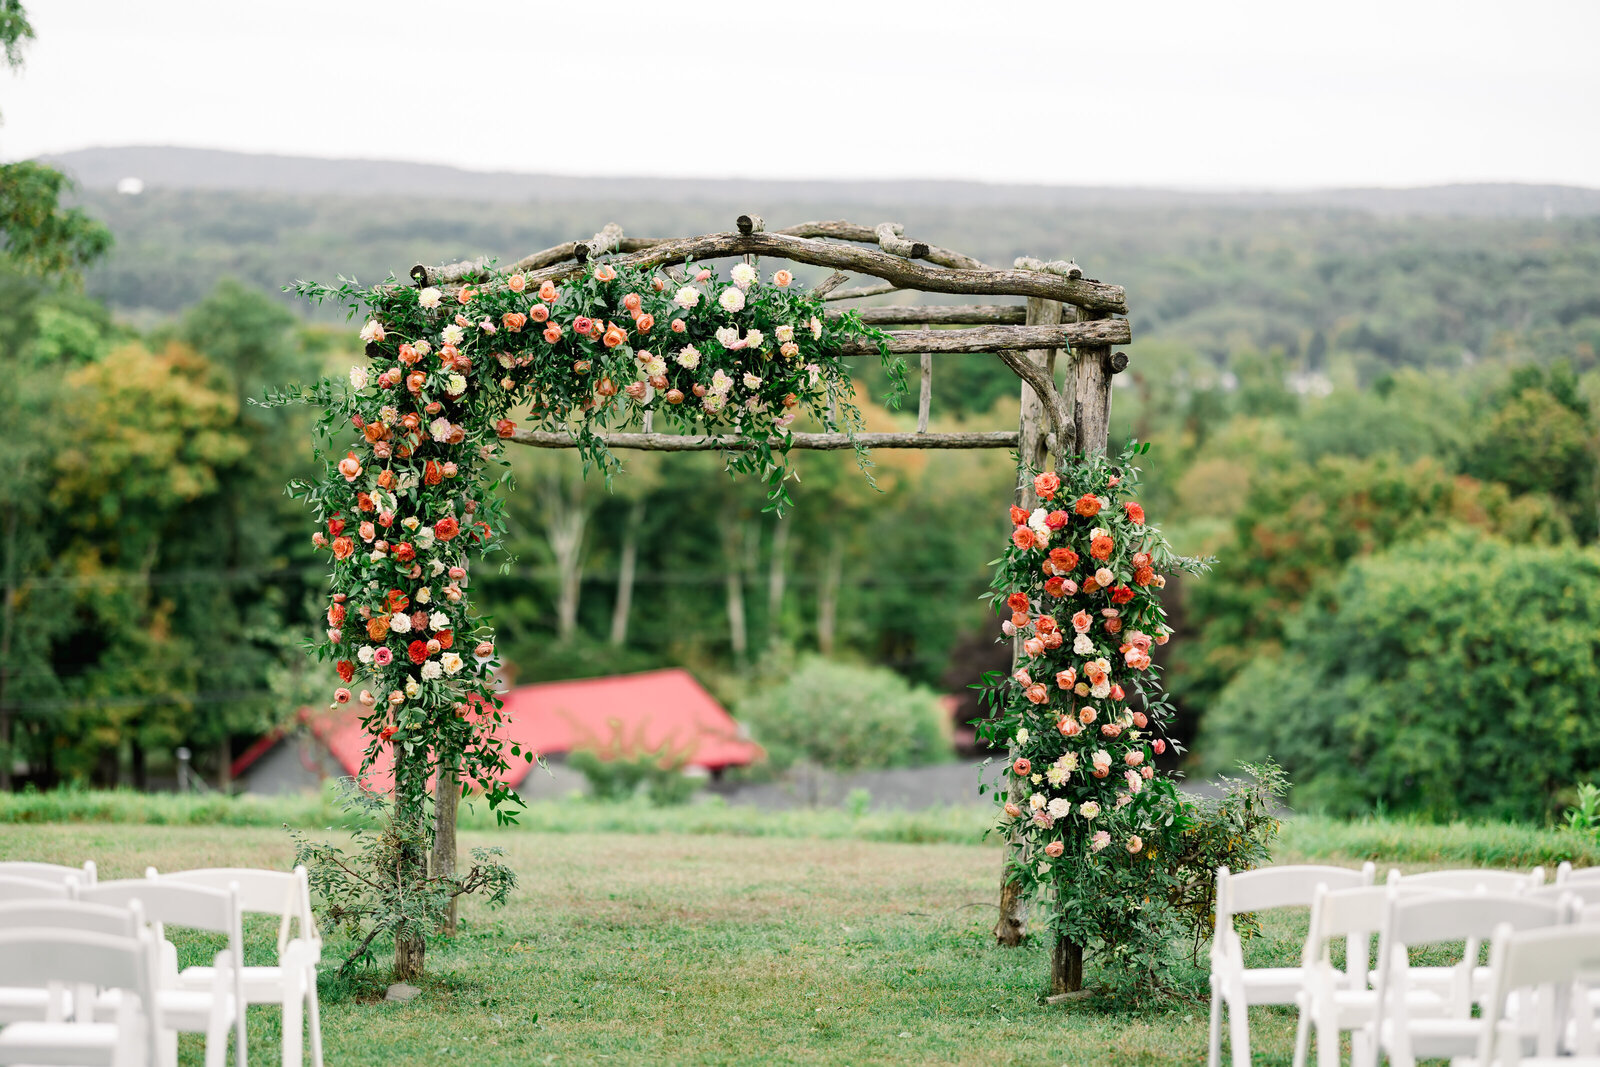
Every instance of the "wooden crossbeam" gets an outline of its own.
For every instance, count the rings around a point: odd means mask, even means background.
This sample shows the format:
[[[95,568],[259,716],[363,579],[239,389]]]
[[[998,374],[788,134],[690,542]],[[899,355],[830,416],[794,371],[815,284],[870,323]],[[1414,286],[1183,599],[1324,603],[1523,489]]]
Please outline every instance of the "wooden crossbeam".
[[[858,433],[853,436],[841,433],[794,433],[790,448],[800,450],[847,450],[857,447],[897,449],[976,449],[1015,448],[1018,440],[1017,431],[977,431],[940,433],[912,432]],[[597,435],[609,448],[670,452],[744,450],[753,447],[753,443],[736,435],[684,435],[660,433],[611,433]],[[512,442],[539,448],[576,448],[577,440],[562,432],[521,430],[507,439]]]
[[[1026,322],[1026,310],[1024,304],[1010,305],[901,305],[855,309],[861,321],[869,325],[962,325],[973,324],[1020,325]],[[830,310],[829,317],[836,317],[844,313]]]
[[[932,331],[892,331],[887,333],[887,347],[890,354],[937,353],[976,353],[1075,346],[1107,346],[1131,343],[1131,329],[1127,320],[1108,318],[1081,322],[1033,325],[1003,325]],[[843,355],[875,354],[879,350],[876,342],[863,338],[846,342],[841,348]]]

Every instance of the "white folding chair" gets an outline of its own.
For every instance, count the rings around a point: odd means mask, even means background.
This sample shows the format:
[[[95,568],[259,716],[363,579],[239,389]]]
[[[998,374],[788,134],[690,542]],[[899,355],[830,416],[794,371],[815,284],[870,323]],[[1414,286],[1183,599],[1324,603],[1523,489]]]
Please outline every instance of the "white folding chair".
[[[1405,875],[1397,869],[1390,869],[1387,880],[1391,885],[1397,882],[1458,893],[1473,893],[1516,894],[1537,888],[1544,883],[1544,867],[1535,867],[1531,872],[1525,873],[1492,868],[1478,869],[1453,869],[1428,871]]]
[[[1309,865],[1262,868],[1234,874],[1225,867],[1218,868],[1215,928],[1211,956],[1211,995],[1207,1067],[1219,1067],[1221,1058],[1221,1024],[1223,1008],[1227,1010],[1232,1062],[1237,1067],[1250,1067],[1248,1009],[1250,1005],[1295,1004],[1305,982],[1304,966],[1250,969],[1245,966],[1243,947],[1233,924],[1234,916],[1282,908],[1311,907],[1319,886],[1339,890],[1372,885],[1375,867],[1369,862],[1361,869]],[[1365,948],[1363,944],[1361,967],[1365,969]]]
[[[1377,994],[1371,987],[1367,962],[1371,935],[1383,928],[1389,908],[1401,897],[1433,898],[1432,891],[1422,888],[1367,886],[1330,892],[1320,886],[1314,900],[1303,954],[1304,986],[1298,997],[1299,1012],[1294,1059],[1295,1067],[1304,1067],[1308,1056],[1311,1031],[1315,1028],[1318,1067],[1338,1067],[1341,1034],[1346,1031],[1352,1032],[1352,1063],[1362,1063],[1371,1059],[1364,1032],[1376,1012]],[[1332,944],[1341,939],[1346,945],[1346,968],[1341,971],[1333,965]],[[1419,1009],[1434,1010],[1441,1000],[1436,994],[1426,993],[1418,995]]]
[[[72,881],[63,882],[43,880],[18,876],[0,876],[0,902],[47,900],[69,900],[74,898],[78,886]]]
[[[1564,861],[1557,867],[1556,881],[1557,885],[1600,882],[1600,867],[1573,868],[1570,862]]]
[[[1481,1067],[1600,1067],[1594,1031],[1585,1010],[1572,1010],[1600,980],[1600,927],[1565,927],[1517,932],[1508,924],[1494,931],[1491,949],[1492,992],[1485,1003],[1472,1059],[1456,1061]],[[1531,1045],[1533,1056],[1524,1054]]]
[[[83,901],[127,908],[138,906],[153,929],[159,954],[157,998],[166,1030],[205,1034],[207,1067],[224,1067],[229,1027],[235,1028],[237,1042],[236,1061],[240,1067],[247,1067],[243,986],[236,960],[242,958],[242,922],[237,892],[146,878],[105,882],[80,891]],[[202,988],[180,983],[175,951],[165,939],[166,925],[223,933],[228,939],[228,949],[217,955],[217,965],[206,969],[210,981]],[[175,1055],[175,1033],[165,1040],[165,1050]]]
[[[302,865],[289,872],[236,868],[202,869],[156,875],[153,868],[147,873],[162,880],[217,887],[236,884],[243,912],[279,916],[278,959],[276,966],[242,966],[243,993],[248,1004],[278,1004],[282,1006],[283,1060],[284,1067],[300,1067],[308,1029],[313,1067],[323,1067],[316,968],[321,956],[321,942],[312,912],[307,875]],[[179,975],[185,986],[205,985],[211,980],[206,968],[192,966]],[[297,925],[298,936],[291,937],[291,929]]]
[[[121,992],[112,1022],[95,1022],[92,996],[76,1007],[72,1021],[19,1021],[0,1029],[0,1064],[52,1064],[79,1067],[155,1067],[159,1062],[160,1009],[155,997],[155,964],[153,942],[146,932],[133,939],[77,930],[51,929],[30,931],[0,930],[0,971],[10,981],[45,987],[56,984]]]
[[[1499,929],[1538,930],[1563,925],[1567,907],[1555,902],[1531,899],[1526,895],[1470,893],[1428,898],[1400,900],[1393,905],[1380,938],[1377,989],[1378,1008],[1372,1024],[1373,1045],[1396,1067],[1412,1067],[1418,1058],[1447,1058],[1474,1054],[1484,1020],[1473,1015],[1473,1007],[1490,993],[1491,973],[1477,965],[1479,946]],[[1446,971],[1448,983],[1428,982],[1424,986],[1445,993],[1442,1009],[1420,1018],[1414,1010],[1418,985],[1408,959],[1410,947],[1462,942],[1466,945],[1460,962]]]
[[[76,867],[32,861],[0,861],[0,877],[21,877],[40,881],[65,882],[70,879],[82,887],[95,884],[97,877],[96,863],[87,860],[81,867]]]
[[[140,926],[138,916],[128,910],[62,900],[25,900],[0,903],[0,930],[33,931],[49,929],[69,929],[127,938],[135,937]],[[0,986],[0,1023],[28,1020],[59,1022],[70,1014],[71,993],[59,985],[50,988],[38,986]]]

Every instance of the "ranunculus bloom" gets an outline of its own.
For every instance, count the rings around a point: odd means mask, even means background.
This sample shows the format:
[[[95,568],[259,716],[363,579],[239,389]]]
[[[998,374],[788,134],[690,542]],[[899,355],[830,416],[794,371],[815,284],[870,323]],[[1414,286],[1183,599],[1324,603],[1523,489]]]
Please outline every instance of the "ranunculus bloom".
[[[1044,472],[1035,476],[1033,483],[1035,493],[1042,499],[1047,501],[1052,499],[1060,487],[1060,477],[1052,472]]]
[[[781,288],[789,286],[793,279],[792,273],[786,269],[780,269],[773,274],[772,278],[773,284]]]
[[[1086,706],[1078,711],[1078,719],[1082,725],[1091,725],[1096,719],[1098,714],[1096,709],[1092,707]]]
[[[1142,763],[1144,759],[1144,754],[1142,750],[1135,749],[1131,749],[1124,755],[1124,762],[1130,767],[1136,767]]]
[[[1090,555],[1100,560],[1108,560],[1115,548],[1114,540],[1107,534],[1101,534],[1091,540]]]
[[[355,668],[355,664],[348,660],[340,660],[336,665],[336,670],[341,680],[347,683],[353,679]]]
[[[1028,610],[1030,605],[1028,596],[1022,592],[1014,592],[1008,595],[1006,602],[1008,607],[1015,612],[1024,612]]]
[[[1129,520],[1136,524],[1142,525],[1145,521],[1145,514],[1142,506],[1135,502],[1130,501],[1124,504],[1124,510]]]
[[[334,701],[339,704],[344,704],[349,702],[352,696],[351,692],[348,688],[340,687],[334,691]]]
[[[1101,507],[1099,499],[1092,494],[1085,494],[1074,503],[1074,512],[1081,517],[1092,517],[1098,514]]]
[[[1152,742],[1152,748],[1156,755],[1160,755],[1164,753],[1166,749],[1166,742],[1162,739],[1158,738]]]
[[[1018,757],[1014,763],[1012,768],[1014,773],[1019,776],[1028,776],[1031,772],[1031,762],[1025,757]]]
[[[1064,851],[1064,846],[1062,842],[1058,840],[1053,840],[1046,845],[1043,851],[1048,857],[1055,858],[1061,856]]]
[[[465,305],[469,303],[478,293],[469,287],[463,286],[457,291],[456,298],[460,304]]]
[[[1008,818],[1015,819],[1022,815],[1022,809],[1014,802],[1009,800],[1005,802],[1003,810]]]
[[[387,666],[393,661],[393,652],[386,646],[381,646],[373,650],[373,661],[376,666]]]
[[[1118,585],[1112,589],[1110,597],[1112,603],[1118,605],[1127,603],[1133,599],[1135,594],[1132,588],[1126,585]]]

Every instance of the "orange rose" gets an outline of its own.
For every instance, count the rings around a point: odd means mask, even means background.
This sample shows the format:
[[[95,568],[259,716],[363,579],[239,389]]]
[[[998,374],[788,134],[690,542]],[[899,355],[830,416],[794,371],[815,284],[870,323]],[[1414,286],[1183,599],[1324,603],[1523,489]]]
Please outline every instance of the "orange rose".
[[[369,639],[375,642],[384,640],[389,632],[390,624],[390,614],[376,615],[368,620],[366,626]]]
[[[378,484],[382,489],[391,490],[395,483],[395,477],[392,470],[388,469],[383,469],[378,476]]]
[[[465,305],[469,303],[477,295],[476,291],[468,287],[464,286],[456,293],[456,298],[460,304]]]
[[[558,324],[551,322],[546,328],[543,333],[543,337],[546,342],[553,344],[559,341],[562,335],[562,329]]]
[[[558,294],[558,290],[554,283],[547,280],[542,283],[538,291],[539,298],[547,304],[553,303],[557,298]]]
[[[434,534],[440,541],[448,541],[454,538],[459,532],[459,522],[453,517],[446,516],[434,524]]]
[[[1065,547],[1060,547],[1050,550],[1049,559],[1055,565],[1058,574],[1070,573],[1077,565],[1079,561],[1079,556],[1073,549]]]
[[[623,299],[622,303],[623,307],[631,313],[637,314],[641,307],[641,297],[636,293],[629,293]]]
[[[504,438],[509,438],[516,432],[516,424],[513,420],[507,419],[500,419],[495,424],[495,429],[498,436]]]
[[[355,546],[353,538],[345,535],[332,540],[332,550],[335,558],[341,560],[348,558],[353,554]]]
[[[427,485],[438,485],[442,480],[443,476],[442,469],[437,461],[431,459],[425,462],[424,475],[424,483]]]
[[[1099,560],[1108,560],[1114,549],[1114,541],[1108,534],[1100,534],[1091,540],[1090,555]]]
[[[339,462],[338,469],[347,481],[354,481],[362,473],[362,466],[354,452],[348,452],[347,457]]]
[[[421,359],[421,355],[416,350],[410,343],[402,343],[399,348],[398,353],[398,358],[407,365],[413,365]]]
[[[1026,550],[1033,549],[1035,542],[1034,532],[1028,526],[1020,525],[1014,529],[1012,537],[1013,544],[1019,549]]]
[[[1024,612],[1028,610],[1030,605],[1028,596],[1024,593],[1020,592],[1014,592],[1007,597],[1006,604],[1013,612]]]
[[[626,336],[619,328],[612,326],[605,331],[602,340],[606,347],[613,348],[625,342]]]
[[[1036,475],[1033,481],[1035,493],[1043,500],[1051,500],[1059,489],[1060,485],[1059,476],[1051,472],[1045,472]]]
[[[635,321],[637,330],[642,333],[648,333],[653,327],[655,321],[652,314],[646,313],[639,316]]]
[[[406,386],[409,392],[413,394],[419,394],[426,381],[426,375],[421,372],[414,372],[406,377]]]
[[[1141,525],[1145,523],[1145,514],[1142,506],[1135,502],[1130,502],[1124,503],[1124,510],[1129,520],[1136,524]]]
[[[502,315],[502,324],[505,329],[510,332],[520,332],[523,327],[528,321],[527,316],[518,312],[509,312]]]
[[[1091,494],[1086,494],[1075,502],[1074,509],[1075,513],[1081,517],[1092,517],[1098,514],[1101,507],[1099,499]]]

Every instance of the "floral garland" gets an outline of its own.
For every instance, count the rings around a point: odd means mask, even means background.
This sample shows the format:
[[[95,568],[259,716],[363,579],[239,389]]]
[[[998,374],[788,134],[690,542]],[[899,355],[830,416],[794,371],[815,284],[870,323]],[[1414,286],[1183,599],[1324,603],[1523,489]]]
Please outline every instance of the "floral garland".
[[[534,428],[569,433],[584,456],[610,474],[617,466],[599,432],[653,410],[682,428],[734,431],[750,448],[729,453],[729,467],[764,475],[775,507],[787,503],[784,481],[789,426],[802,410],[831,429],[859,425],[849,374],[839,353],[844,340],[883,337],[850,313],[829,319],[820,301],[797,292],[789,270],[776,270],[765,285],[748,262],[733,267],[729,284],[703,268],[681,283],[644,270],[597,262],[561,285],[509,272],[455,288],[296,284],[295,290],[318,302],[332,298],[369,317],[360,331],[370,363],[350,368],[348,379],[273,395],[268,403],[307,402],[324,407],[317,448],[326,468],[321,481],[291,485],[317,512],[314,545],[330,553],[332,595],[319,656],[335,660],[340,681],[332,705],[359,704],[370,739],[363,770],[393,745],[397,807],[420,810],[434,765],[450,757],[496,808],[512,795],[495,779],[508,760],[493,726],[501,720],[490,677],[498,659],[493,638],[471,609],[469,559],[501,548],[503,503],[493,490],[510,476],[488,477],[517,426],[515,410]],[[511,757],[535,758],[512,745]]]
[[[1002,617],[1002,634],[1021,643],[1017,667],[1009,677],[991,674],[985,696],[994,714],[978,725],[987,741],[1014,749],[1015,760],[1004,770],[1012,789],[997,795],[1002,828],[1019,836],[1025,847],[1015,852],[1012,873],[1028,891],[1049,890],[1055,896],[1057,930],[1082,945],[1103,939],[1119,918],[1108,913],[1138,904],[1083,893],[1091,883],[1105,887],[1110,867],[1136,868],[1158,852],[1166,834],[1183,818],[1172,779],[1157,774],[1152,762],[1174,744],[1162,736],[1171,711],[1149,652],[1171,636],[1159,597],[1168,569],[1202,570],[1206,563],[1177,556],[1131,497],[1139,476],[1131,461],[1149,446],[1126,449],[1113,465],[1103,454],[1091,455],[1059,473],[1037,473],[1031,483],[1043,506],[1010,509],[1012,532],[989,593]]]

